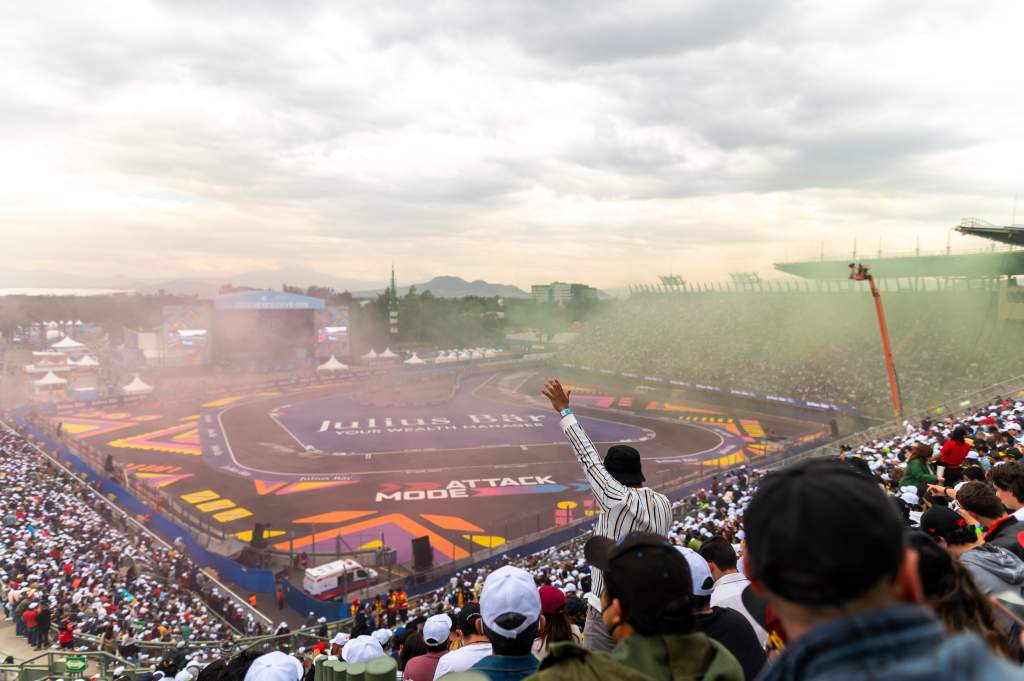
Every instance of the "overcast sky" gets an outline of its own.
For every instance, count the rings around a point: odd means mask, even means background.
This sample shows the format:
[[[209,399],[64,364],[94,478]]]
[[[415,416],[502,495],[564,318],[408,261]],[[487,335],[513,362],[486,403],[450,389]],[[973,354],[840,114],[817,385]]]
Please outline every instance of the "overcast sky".
[[[494,1],[373,3],[185,0],[92,2],[4,2],[0,14],[0,267],[134,278],[217,278],[264,269],[309,270],[340,279],[383,281],[393,260],[404,283],[447,273],[521,285],[558,279],[615,287],[673,272],[693,280],[718,278],[738,269],[768,272],[777,260],[831,254],[866,251],[945,247],[949,229],[967,214],[1008,224],[1016,191],[1024,195],[1024,92],[1019,48],[1024,2],[761,1],[703,2]],[[983,247],[986,243],[953,235],[953,247]]]

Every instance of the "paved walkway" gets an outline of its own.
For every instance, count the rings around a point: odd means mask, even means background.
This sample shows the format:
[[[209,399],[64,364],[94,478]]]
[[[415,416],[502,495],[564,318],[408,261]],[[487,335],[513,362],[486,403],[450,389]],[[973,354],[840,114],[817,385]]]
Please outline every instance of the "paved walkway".
[[[37,656],[44,651],[37,651],[29,646],[25,638],[16,635],[14,622],[10,620],[5,620],[0,623],[0,660],[9,655],[13,655],[17,662],[21,662],[25,660]]]

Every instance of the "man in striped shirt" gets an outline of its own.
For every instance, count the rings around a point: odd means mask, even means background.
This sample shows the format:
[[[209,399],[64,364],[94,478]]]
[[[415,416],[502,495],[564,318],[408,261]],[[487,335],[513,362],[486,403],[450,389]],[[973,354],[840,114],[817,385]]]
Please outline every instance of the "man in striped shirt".
[[[671,504],[665,496],[643,486],[644,479],[639,453],[634,448],[624,445],[615,445],[609,449],[603,461],[599,457],[598,452],[569,407],[570,392],[566,393],[557,379],[549,379],[542,392],[562,418],[560,424],[590,485],[591,490],[601,509],[594,530],[594,535],[620,541],[632,532],[645,532],[668,535],[672,521]],[[604,630],[600,612],[588,605],[584,636],[584,647],[589,650],[610,651],[616,643]],[[603,579],[600,571],[591,567],[592,593],[600,598],[603,590]]]

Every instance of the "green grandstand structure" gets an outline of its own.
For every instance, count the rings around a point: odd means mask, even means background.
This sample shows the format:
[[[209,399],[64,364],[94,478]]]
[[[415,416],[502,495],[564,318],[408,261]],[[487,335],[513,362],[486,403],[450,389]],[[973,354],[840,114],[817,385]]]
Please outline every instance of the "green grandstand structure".
[[[1024,246],[1024,225],[997,226],[977,218],[964,218],[956,228],[958,233],[989,239],[1002,245],[983,250],[953,252],[949,250],[937,253],[914,253],[872,257],[854,254],[848,257],[783,262],[773,264],[776,270],[806,279],[827,280],[849,279],[851,262],[869,262],[872,274],[878,279],[891,278],[957,278],[980,279],[1024,275],[1024,250],[1017,249]]]

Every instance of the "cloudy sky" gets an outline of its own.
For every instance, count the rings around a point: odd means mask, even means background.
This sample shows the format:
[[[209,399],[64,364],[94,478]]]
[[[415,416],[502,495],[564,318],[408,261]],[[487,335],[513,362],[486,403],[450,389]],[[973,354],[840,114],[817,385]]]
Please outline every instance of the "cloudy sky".
[[[775,260],[850,252],[855,238],[863,252],[945,248],[948,230],[967,214],[1004,224],[1010,221],[1016,191],[1024,195],[1024,100],[1019,49],[1024,4],[1017,1],[894,3],[890,1],[601,2],[528,0],[373,3],[185,0],[93,2],[6,2],[0,10],[0,269],[60,271],[95,277],[228,279],[236,273],[278,269],[341,280],[380,281],[393,260],[406,283],[445,273],[523,285],[560,278],[613,287],[671,272],[693,279],[714,279],[738,270],[769,272]],[[953,247],[982,247],[985,243],[953,235]]]

